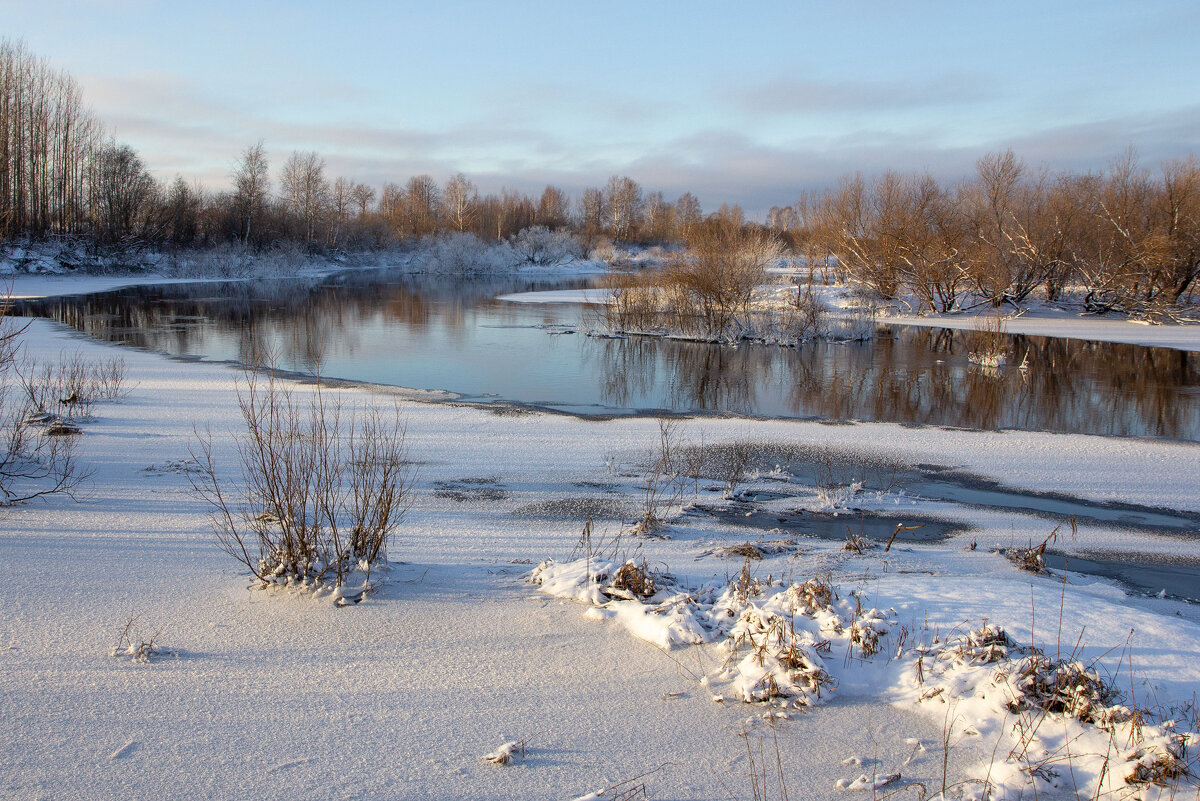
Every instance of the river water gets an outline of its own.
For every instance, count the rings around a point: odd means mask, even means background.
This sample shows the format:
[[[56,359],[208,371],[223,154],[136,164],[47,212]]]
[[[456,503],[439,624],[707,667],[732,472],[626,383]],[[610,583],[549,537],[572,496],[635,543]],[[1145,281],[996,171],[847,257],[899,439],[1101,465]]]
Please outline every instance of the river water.
[[[91,336],[179,356],[243,362],[266,350],[281,368],[333,378],[455,393],[470,400],[529,404],[588,416],[660,411],[839,420],[866,420],[985,429],[1015,429],[1200,440],[1200,361],[1195,354],[1166,349],[1028,336],[1008,336],[1008,365],[1026,363],[1026,368],[986,369],[968,362],[966,334],[949,330],[881,326],[874,340],[864,343],[815,342],[792,348],[746,344],[736,347],[651,338],[618,339],[586,335],[601,328],[594,308],[571,304],[525,304],[496,300],[504,293],[585,286],[587,279],[463,278],[381,272],[343,275],[306,283],[293,280],[153,286],[27,303],[25,311],[62,321]]]

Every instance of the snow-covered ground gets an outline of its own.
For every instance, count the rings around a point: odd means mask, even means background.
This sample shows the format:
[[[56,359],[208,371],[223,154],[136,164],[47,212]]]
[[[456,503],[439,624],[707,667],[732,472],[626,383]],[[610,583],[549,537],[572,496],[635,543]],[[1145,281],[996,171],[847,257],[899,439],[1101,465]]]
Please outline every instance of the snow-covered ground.
[[[1019,316],[1004,316],[1004,329],[1007,333],[1066,338],[1159,347],[1195,352],[1200,350],[1200,324],[1170,324],[1152,325],[1148,323],[1115,318],[1110,319],[1063,309],[1050,308],[1042,306],[1031,310]],[[989,327],[995,317],[984,314],[924,315],[893,314],[879,319],[883,323],[970,330]]]
[[[581,508],[594,516],[593,546],[672,574],[674,590],[728,587],[745,565],[719,549],[755,540],[760,533],[670,506],[665,538],[636,538],[628,532],[643,500],[647,454],[660,439],[659,421],[644,418],[597,421],[519,410],[399,400],[410,456],[419,466],[411,509],[396,532],[390,581],[351,609],[300,594],[253,590],[235,561],[220,551],[183,473],[198,431],[212,430],[219,467],[236,480],[237,370],[117,350],[127,360],[129,397],[97,405],[79,440],[81,463],[95,471],[78,502],[62,496],[0,511],[2,670],[0,796],[16,798],[234,798],[276,794],[299,798],[570,799],[598,792],[609,799],[644,782],[649,799],[755,798],[750,772],[767,767],[768,798],[780,797],[779,774],[792,798],[876,797],[920,781],[928,794],[977,795],[985,778],[1010,798],[1027,789],[1022,769],[1043,771],[1037,797],[1085,797],[1098,776],[1095,733],[1077,737],[1071,723],[1029,712],[1004,715],[988,677],[952,663],[926,678],[932,697],[916,682],[914,646],[923,642],[931,653],[987,621],[1004,627],[1015,642],[1098,665],[1124,693],[1123,704],[1177,717],[1179,731],[1194,729],[1200,674],[1200,608],[1191,604],[1128,594],[1103,578],[1025,574],[990,548],[1038,544],[1055,524],[1041,516],[926,501],[897,491],[870,493],[793,487],[778,475],[753,475],[743,487],[787,489],[785,503],[850,513],[843,498],[870,510],[951,518],[972,528],[943,542],[844,551],[841,542],[801,538],[747,567],[768,596],[811,578],[828,575],[846,628],[873,608],[884,647],[865,662],[841,633],[819,648],[821,627],[796,619],[836,684],[805,710],[743,703],[727,685],[719,628],[698,628],[706,642],[663,649],[656,613],[616,603],[590,608],[568,582],[534,587],[529,574],[547,558],[566,566],[580,555]],[[1030,433],[705,418],[679,422],[678,442],[707,447],[740,440],[810,446],[908,464],[939,465],[1032,491],[1200,512],[1200,446],[1188,443]],[[1200,558],[1200,531],[1166,537],[1089,523],[1055,545],[1066,552],[1111,551]],[[114,350],[39,319],[22,336],[29,357],[53,361],[65,353],[112,356]],[[147,664],[109,654],[132,614],[135,637],[151,638],[166,652]],[[704,479],[682,487],[681,503],[728,506],[723,489]],[[1035,754],[1009,759],[1015,723],[1039,720]],[[357,389],[328,389],[350,406],[395,401]],[[506,766],[482,758],[515,741]]]

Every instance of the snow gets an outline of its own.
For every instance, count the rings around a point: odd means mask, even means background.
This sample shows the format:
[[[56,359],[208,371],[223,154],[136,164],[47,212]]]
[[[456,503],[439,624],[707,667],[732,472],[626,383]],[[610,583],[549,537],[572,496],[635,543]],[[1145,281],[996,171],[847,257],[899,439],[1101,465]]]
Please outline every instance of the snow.
[[[1042,308],[1033,309],[1019,316],[1005,316],[1004,323],[1006,333],[1065,338],[1168,348],[1193,352],[1200,351],[1200,324],[1173,324],[1151,325],[1143,322],[1118,319],[1109,319],[1062,310]],[[986,314],[934,314],[922,316],[897,314],[881,318],[882,323],[971,330],[984,328],[993,317]]]
[[[8,292],[9,297],[15,300],[85,294],[115,290],[133,286],[148,285],[192,283],[215,280],[211,278],[195,278],[185,279],[151,275],[126,275],[122,276],[100,275],[86,275],[76,276],[44,273],[11,275],[0,278],[0,286]]]
[[[569,303],[602,304],[607,302],[609,295],[608,290],[600,289],[575,289],[573,290],[546,290],[512,293],[498,296],[498,300],[509,302],[528,303]]]
[[[1123,703],[1179,712],[1179,732],[1189,727],[1185,705],[1200,686],[1200,608],[1179,601],[1131,596],[1106,579],[1023,574],[989,546],[1040,541],[1052,526],[1043,517],[884,493],[851,492],[855,505],[899,508],[965,521],[974,529],[942,543],[845,552],[839,544],[810,538],[748,566],[766,594],[745,607],[781,615],[788,587],[824,575],[839,589],[834,611],[784,617],[838,683],[802,710],[742,702],[778,661],[750,659],[764,618],[742,620],[743,649],[733,662],[722,644],[742,616],[714,625],[710,616],[743,563],[719,556],[719,549],[755,536],[716,520],[672,514],[664,539],[630,537],[627,519],[594,521],[613,551],[580,563],[580,522],[513,515],[514,509],[588,492],[636,501],[641,497],[639,465],[660,433],[655,419],[590,420],[418,400],[349,388],[325,389],[349,405],[397,403],[418,469],[413,505],[396,533],[389,582],[352,609],[290,590],[253,591],[243,570],[218,548],[184,474],[197,430],[213,432],[219,469],[238,474],[229,433],[238,428],[237,370],[100,345],[39,319],[22,336],[28,355],[46,361],[79,350],[90,357],[124,355],[131,391],[125,400],[97,404],[80,437],[80,458],[95,473],[79,501],[61,497],[0,511],[0,620],[5,748],[0,756],[0,797],[243,797],[281,792],[296,798],[577,799],[642,775],[650,797],[686,799],[749,797],[752,762],[774,766],[776,746],[791,797],[838,798],[853,790],[890,792],[914,782],[941,789],[945,705],[914,699],[912,648],[995,623],[1018,642],[1106,666],[1126,695]],[[681,438],[710,445],[741,439],[798,442],[947,467],[1029,490],[1200,512],[1200,445],[1190,443],[1017,432],[981,432],[867,424],[707,419],[679,421]],[[987,673],[959,680],[948,782],[982,779],[1010,724],[977,695]],[[1098,523],[1086,525],[1062,548],[1200,557],[1200,536],[1152,536]],[[658,599],[604,598],[587,575],[613,571],[631,557],[673,577],[675,590]],[[147,660],[111,656],[129,616],[164,649]],[[495,493],[460,500],[434,491],[436,483],[484,478]],[[878,634],[882,649],[870,660],[849,646],[855,620]],[[1010,798],[1024,787],[1019,769],[991,771]],[[480,758],[509,744],[525,753],[502,767]],[[42,293],[49,278],[20,276],[17,292]],[[538,588],[528,577],[547,558],[558,570]],[[1083,758],[1074,778],[1083,788],[1099,769]],[[688,486],[711,503],[735,503],[720,491]],[[793,503],[823,503],[799,489]],[[701,605],[687,597],[713,591]],[[835,614],[844,633],[830,634]]]

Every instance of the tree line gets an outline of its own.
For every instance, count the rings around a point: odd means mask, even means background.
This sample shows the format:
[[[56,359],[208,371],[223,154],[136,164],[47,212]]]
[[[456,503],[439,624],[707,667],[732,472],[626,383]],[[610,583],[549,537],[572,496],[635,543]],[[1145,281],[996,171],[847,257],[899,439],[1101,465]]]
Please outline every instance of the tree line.
[[[234,241],[260,248],[290,240],[315,248],[382,247],[406,239],[447,231],[471,233],[485,240],[506,239],[533,225],[575,231],[589,244],[604,236],[619,241],[670,241],[678,238],[680,226],[700,218],[700,205],[692,194],[667,202],[661,192],[647,192],[629,177],[612,177],[606,186],[587,189],[575,203],[563,189],[549,185],[538,197],[506,189],[497,194],[482,194],[466,176],[458,173],[442,184],[425,174],[376,188],[328,173],[324,159],[315,152],[293,152],[273,175],[264,142],[251,145],[240,154],[232,171],[232,190],[213,192],[179,177],[165,184],[155,180],[134,148],[116,141],[83,103],[82,92],[74,79],[28,51],[24,44],[0,39],[0,243],[20,237],[39,239],[51,235],[82,236],[103,245],[199,247]]]
[[[854,174],[829,190],[807,194],[792,206],[772,208],[766,224],[818,268],[861,281],[886,299],[908,294],[921,309],[940,312],[960,308],[966,296],[996,305],[1018,304],[1036,293],[1053,302],[1069,287],[1081,287],[1087,311],[1163,315],[1193,295],[1200,272],[1200,163],[1193,157],[1167,162],[1157,171],[1140,168],[1131,150],[1103,171],[1081,174],[1031,169],[1009,150],[980,158],[974,176],[949,185],[928,174],[886,173],[870,180]]]

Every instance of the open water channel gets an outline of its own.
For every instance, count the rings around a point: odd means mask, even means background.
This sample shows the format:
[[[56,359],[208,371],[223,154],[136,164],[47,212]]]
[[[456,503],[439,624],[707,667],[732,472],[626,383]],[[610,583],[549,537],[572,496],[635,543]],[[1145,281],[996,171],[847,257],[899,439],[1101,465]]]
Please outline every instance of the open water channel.
[[[294,280],[152,286],[27,303],[27,311],[58,320],[95,337],[183,357],[244,362],[267,349],[281,369],[332,378],[454,393],[468,400],[525,404],[583,415],[650,413],[731,413],[749,416],[877,421],[984,429],[1018,429],[1200,441],[1200,354],[1157,348],[1030,336],[1009,336],[1007,368],[986,369],[968,362],[966,334],[950,330],[881,326],[874,340],[863,343],[815,342],[792,348],[759,345],[723,346],[656,338],[612,338],[586,335],[601,328],[593,308],[574,304],[526,304],[497,300],[505,293],[584,286],[586,279],[463,278],[383,273],[347,274],[305,284]]]

